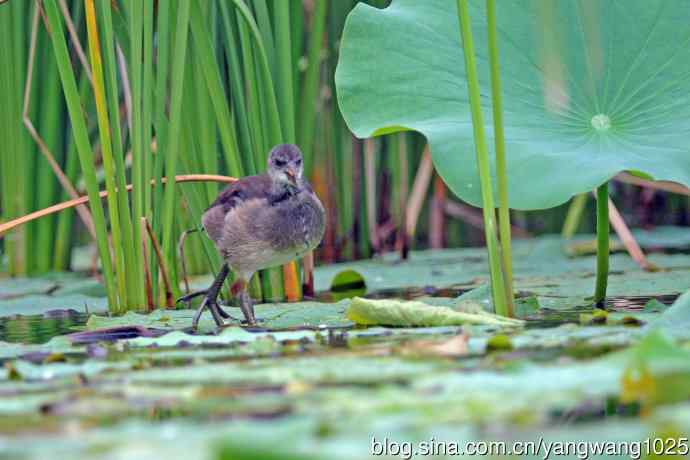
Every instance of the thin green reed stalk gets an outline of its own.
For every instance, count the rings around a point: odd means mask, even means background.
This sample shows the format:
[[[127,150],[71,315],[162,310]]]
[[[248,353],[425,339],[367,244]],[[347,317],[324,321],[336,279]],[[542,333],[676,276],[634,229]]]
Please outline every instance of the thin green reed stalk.
[[[496,26],[496,11],[495,0],[486,0],[488,35],[488,42],[490,61],[491,87],[495,141],[496,171],[498,185],[499,217],[499,230],[503,264],[503,273],[507,298],[508,316],[513,316],[513,282],[510,215],[508,193],[508,184],[505,149],[505,142],[502,107],[498,44]]]
[[[229,90],[233,106],[234,120],[238,127],[238,143],[241,151],[245,154],[240,156],[243,161],[243,167],[246,174],[253,175],[257,173],[257,168],[254,161],[254,157],[253,153],[256,148],[253,143],[249,127],[249,119],[246,108],[244,91],[242,85],[242,69],[237,45],[238,41],[236,29],[230,15],[226,2],[220,2],[222,20],[225,32],[225,52],[229,65],[228,74],[229,86]]]
[[[268,61],[272,75],[276,75],[276,63],[278,62],[276,58],[276,53],[269,11],[266,0],[254,0],[251,2],[254,8],[257,26],[261,34]],[[275,2],[275,4],[282,3],[291,3],[289,2]]]
[[[214,112],[206,81],[202,78],[193,78],[185,84],[185,93],[189,93],[192,97],[194,102],[190,105],[185,105],[194,116],[190,119],[195,129],[195,140],[199,148],[199,165],[194,170],[208,172],[218,172],[218,142],[216,116]],[[204,190],[207,202],[212,202],[218,194],[218,184],[209,182],[201,185]],[[190,52],[193,68],[199,69],[203,68],[201,56],[196,50],[196,46],[191,46]],[[188,167],[186,171],[192,171]]]
[[[124,160],[122,133],[120,119],[119,92],[116,69],[117,70],[114,42],[114,36],[111,6],[110,0],[98,0],[97,7],[102,28],[103,46],[103,60],[106,82],[106,98],[108,105],[109,125],[111,129],[112,153],[114,161],[116,188],[123,191],[126,186],[126,168]],[[127,297],[126,307],[129,308],[144,305],[143,290],[143,266],[139,264],[138,254],[135,248],[136,244],[124,244],[125,275],[127,290]],[[123,242],[135,242],[133,225],[127,193],[117,192],[117,206]]]
[[[608,182],[603,184],[596,189],[596,221],[597,243],[597,267],[595,291],[593,301],[595,306],[602,308],[605,306],[609,269],[609,254],[610,250],[609,246],[610,230],[609,222],[608,191]]]
[[[252,152],[254,158],[254,162],[257,172],[265,168],[265,153],[269,147],[270,142],[267,138],[267,133],[262,119],[261,100],[260,101],[259,79],[257,75],[255,61],[255,53],[251,43],[251,39],[248,26],[238,13],[237,22],[238,32],[242,58],[242,68],[244,76],[243,82],[245,87],[247,115],[249,119],[249,128],[251,132],[251,137],[254,148]]]
[[[143,16],[143,83],[142,106],[143,166],[143,211],[149,222],[153,219],[153,214],[157,213],[153,206],[153,195],[150,183],[152,179],[159,181],[160,177],[154,177],[154,160],[151,142],[153,137],[154,77],[153,68],[154,2],[145,0]],[[152,297],[156,303],[166,304],[165,293],[159,291],[159,269],[152,269]],[[158,267],[157,260],[153,250],[146,253],[145,249],[153,245],[142,245],[143,258],[148,258],[149,267]],[[176,294],[177,282],[173,286],[173,294]],[[170,265],[164,261],[165,268]],[[147,233],[142,230],[142,236]]]
[[[282,141],[294,144],[296,140],[295,115],[295,91],[293,53],[291,33],[291,13],[290,2],[275,2],[274,7],[275,36],[277,44],[277,76],[273,81],[280,111],[280,119],[282,127]],[[273,283],[287,280],[288,285],[281,283],[289,300],[299,300],[301,296],[297,262],[293,261],[283,266],[281,273],[279,268],[271,269],[271,289],[275,290]],[[273,90],[273,84],[269,89]],[[279,297],[283,297],[282,291]]]
[[[73,209],[67,209],[58,214],[55,230],[55,245],[53,255],[53,265],[52,267],[54,271],[63,271],[69,269],[69,265],[73,238],[74,219],[75,213]],[[65,160],[64,173],[73,184],[76,180],[79,173],[79,161],[73,137],[69,135],[65,152]],[[81,99],[84,100],[89,88],[89,81],[84,74],[80,77],[79,88]],[[64,190],[59,197],[60,202],[70,199],[69,194]]]
[[[152,216],[152,193],[150,184],[150,180],[153,179],[153,159],[151,147],[153,115],[153,89],[154,85],[153,76],[153,25],[154,13],[153,9],[154,1],[144,1],[143,24],[143,86],[142,109],[142,118],[143,170],[144,185],[143,192],[143,210],[149,220]],[[157,282],[154,286],[154,299],[157,286]],[[155,267],[155,263],[150,266]],[[153,271],[157,273],[158,269]]]
[[[496,313],[508,317],[510,313],[506,299],[505,284],[503,278],[503,273],[496,234],[495,210],[486,141],[482,116],[479,86],[476,68],[470,19],[468,9],[467,0],[457,0],[458,17],[463,48],[468,88],[468,94],[471,110],[476,154],[480,177],[486,242],[489,255],[491,278],[492,296]]]
[[[316,109],[318,101],[321,63],[320,58],[323,46],[323,36],[325,27],[327,8],[327,1],[319,0],[315,2],[310,33],[307,67],[303,80],[300,96],[298,100],[300,115],[297,119],[297,142],[304,154],[305,165],[311,165],[314,141],[314,131],[316,123]]]
[[[60,82],[53,54],[49,47],[49,36],[41,26],[40,42],[42,46],[38,50],[39,61],[41,65],[40,69],[40,108],[38,129],[47,147],[53,154],[56,161],[60,162],[64,139],[61,123],[61,117],[64,110],[60,93]],[[47,216],[35,222],[33,251],[32,255],[34,272],[40,273],[50,271],[53,257],[56,216]],[[55,203],[57,192],[57,185],[53,171],[47,161],[41,156],[34,155],[36,159],[36,194],[33,209],[45,208]]]
[[[188,206],[194,222],[197,223],[201,221],[202,216],[209,204],[203,193],[199,193],[200,189],[200,185],[194,184],[189,184],[180,188],[185,201]],[[196,147],[194,140],[193,129],[190,122],[184,122],[182,132],[182,142],[189,154],[181,156],[182,166],[186,170],[191,171],[198,167]],[[204,248],[204,251],[211,266],[214,271],[220,267],[220,257],[218,253],[214,248],[210,238],[199,238]],[[186,93],[186,98],[192,97],[190,93]]]
[[[108,243],[108,235],[102,203],[100,199],[93,156],[89,140],[87,127],[81,109],[80,98],[65,39],[62,19],[55,0],[46,0],[44,4],[49,24],[52,32],[51,37],[70,118],[81,165],[97,236],[97,242],[107,294],[109,304],[115,311],[119,309],[115,279],[112,269],[112,263]]]
[[[347,246],[342,245],[341,252],[345,253],[342,249],[349,249],[348,256],[354,257],[359,255],[358,242],[353,234],[354,226],[358,218],[355,214],[360,212],[361,207],[353,201],[357,192],[353,193],[353,183],[357,174],[355,166],[359,160],[354,157],[352,137],[345,124],[333,95],[330,99],[324,101],[323,114],[318,117],[322,128],[316,132],[322,138],[314,145],[323,145],[324,155],[318,155],[312,154],[312,166],[307,162],[308,168],[318,165],[320,169],[314,169],[312,174],[315,178],[317,173],[324,177],[323,165],[329,157],[335,169],[340,172],[336,176],[338,183],[338,192],[334,200],[337,204],[338,212],[338,229],[340,236]],[[326,34],[327,56],[324,65],[324,75],[333,75],[337,64],[340,39],[346,17],[353,5],[353,1],[339,1],[337,2],[328,2],[329,12],[326,18],[327,24]],[[326,83],[332,95],[336,94],[335,82],[333,78],[329,78]]]
[[[581,223],[583,213],[587,203],[587,194],[584,193],[574,196],[571,200],[562,229],[561,234],[562,238],[569,239],[576,233]]]
[[[74,238],[73,234],[75,210],[69,209],[58,214],[55,230],[55,245],[53,253],[53,270],[60,271],[70,268],[71,251]],[[63,128],[67,137],[67,146],[65,150],[63,171],[71,183],[75,183],[78,178],[79,172],[79,159],[73,136],[66,131],[67,124],[63,120]],[[86,75],[86,72],[82,71],[79,77],[79,91],[83,106],[89,89],[89,81]],[[82,1],[76,1],[72,12],[73,20],[76,24],[81,23],[82,9]],[[68,192],[64,190],[58,196],[60,201],[65,201],[70,199]]]
[[[303,2],[297,1],[289,2],[290,12],[290,32],[292,48],[291,53],[293,60],[292,64],[293,74],[292,76],[294,84],[294,97],[295,101],[299,101],[299,87],[298,83],[300,79],[300,60],[303,47],[305,34],[304,13],[305,6]],[[314,3],[323,3],[319,1]],[[300,106],[298,102],[296,106]]]
[[[162,240],[162,217],[161,213],[163,197],[163,185],[161,180],[165,156],[164,152],[167,152],[167,141],[168,119],[166,114],[170,45],[171,36],[170,31],[170,1],[158,2],[156,41],[157,58],[155,80],[154,122],[157,148],[153,168],[153,176],[155,180],[152,197],[152,205],[156,211],[152,217],[152,227],[158,238]],[[154,280],[157,280],[158,271],[154,271]]]
[[[21,152],[16,163],[17,169],[13,170],[19,179],[19,188],[13,192],[18,206],[23,214],[29,211],[33,205],[36,192],[34,188],[33,170],[36,156],[36,149],[26,130],[21,124],[21,114],[16,120],[20,124],[17,135],[18,146]],[[27,53],[28,48],[26,40],[28,28],[27,18],[31,17],[30,10],[36,6],[26,2],[21,7],[13,9],[14,36],[10,46],[14,47],[15,65],[13,69],[18,87],[17,98],[21,108],[21,99],[23,84],[27,77],[26,73]],[[22,259],[25,265],[25,273],[30,274],[35,271],[35,267],[33,258],[36,239],[36,226],[29,226],[23,235],[22,249],[23,253]],[[34,98],[29,109],[29,117],[35,120],[38,116],[39,104]],[[31,91],[36,95],[40,87],[40,81],[37,77],[31,84]]]
[[[191,27],[196,51],[201,62],[201,71],[204,77],[218,125],[223,150],[230,175],[240,177],[245,173],[241,162],[238,144],[235,135],[235,130],[231,118],[230,111],[223,87],[221,77],[220,70],[215,58],[212,44],[208,35],[201,16],[201,11],[197,8],[193,8],[191,15]]]
[[[181,131],[183,88],[190,14],[191,0],[180,0],[178,6],[174,48],[173,52],[172,73],[175,77],[172,81],[170,112],[169,136],[166,147],[168,151],[160,153],[166,155],[165,169],[168,181],[164,191],[163,218],[163,240],[162,244],[164,257],[171,261],[174,246],[173,237],[173,215],[175,211],[175,178],[180,142],[179,136]],[[169,268],[173,265],[168,263]],[[171,136],[176,136],[175,140]]]
[[[143,89],[142,51],[143,31],[143,7],[145,2],[138,0],[130,0],[127,4],[127,10],[129,18],[130,55],[127,69],[131,87],[131,126],[130,139],[132,159],[131,174],[132,189],[131,194],[132,208],[133,242],[138,242],[142,233],[141,218],[145,217],[143,197],[144,193],[143,188],[151,186],[145,183],[143,169],[144,144],[142,99]],[[137,285],[136,291],[142,296],[136,300],[141,307],[145,304],[143,282],[144,255],[142,244],[133,244],[135,253],[135,263],[137,267],[142,267],[136,277],[141,280],[142,285]]]
[[[97,113],[99,136],[106,184],[108,209],[112,236],[112,245],[120,304],[120,308],[126,310],[129,305],[127,287],[125,276],[126,269],[124,249],[125,245],[122,236],[120,222],[118,196],[126,198],[126,191],[117,189],[115,162],[113,157],[110,124],[106,101],[104,75],[101,55],[94,0],[85,0],[86,19],[88,38],[90,62],[93,78],[93,87]]]
[[[258,95],[252,99],[258,102],[254,109],[260,111],[266,123],[266,134],[264,138],[264,148],[259,151],[262,159],[269,147],[285,141],[286,131],[281,125],[277,100],[266,50],[262,39],[262,35],[247,5],[241,0],[231,0],[244,21],[253,40],[254,47],[258,52],[255,64],[258,70]],[[279,300],[283,298],[283,284],[281,268],[265,270],[266,276],[262,278],[264,291],[264,297],[268,300]],[[287,14],[281,13],[277,19],[281,21],[287,20],[289,23],[289,9]],[[242,43],[243,51],[246,51],[249,41],[245,38]],[[287,126],[291,127],[294,139],[294,117],[292,123],[287,122]],[[289,26],[288,24],[287,37],[283,36],[278,40],[289,40]],[[290,76],[280,75],[280,78],[291,78],[292,72],[290,67]],[[253,64],[245,62],[245,69]],[[274,6],[279,7],[284,2],[279,2]],[[240,31],[242,34],[242,27],[240,23]],[[290,98],[292,95],[292,89],[290,89]],[[265,158],[261,163],[265,164]]]
[[[295,143],[295,105],[294,96],[292,46],[291,38],[290,17],[290,7],[289,2],[283,2],[279,1],[274,3],[274,19],[276,40],[278,49],[276,54],[277,58],[276,77],[274,81],[277,97],[284,141],[290,143]]]
[[[4,45],[0,50],[0,93],[3,97],[0,106],[0,125],[5,127],[4,147],[0,152],[0,173],[2,177],[0,184],[1,216],[4,221],[16,217],[13,202],[13,193],[17,193],[14,184],[17,175],[11,174],[14,159],[18,157],[16,150],[16,135],[19,131],[16,125],[16,112],[13,97],[17,93],[13,75],[13,63],[12,48]],[[16,259],[18,253],[14,235],[10,235],[3,240],[4,246],[4,254],[7,258],[8,270],[11,275],[17,274]],[[7,6],[4,10],[0,10],[0,43],[10,43],[12,27],[10,10],[11,6]]]
[[[251,147],[240,150],[237,130],[223,86],[220,67],[217,62],[211,38],[207,32],[208,28],[207,21],[203,16],[201,9],[193,8],[191,15],[191,25],[194,56],[198,63],[195,68],[200,68],[204,79],[197,79],[195,107],[200,111],[196,118],[202,118],[201,111],[214,116],[214,120],[209,119],[208,124],[218,128],[226,169],[231,176],[240,177],[250,168],[250,174],[255,173]],[[189,129],[191,122],[185,124],[184,134],[190,155],[185,156],[185,169],[197,171],[202,163],[205,170],[214,171],[218,169],[215,147],[208,145],[204,140],[207,136],[200,132],[193,136]],[[190,209],[190,216],[198,223],[205,208],[215,195],[203,197],[191,187],[184,187],[183,192]],[[211,249],[208,238],[202,238],[201,241],[204,252],[214,271],[219,267],[219,256]],[[237,92],[231,91],[231,102],[243,94],[240,91],[242,78],[241,74],[230,78],[231,83]],[[227,5],[223,1],[221,5],[223,20],[228,35],[233,33],[227,29],[230,23]],[[229,40],[227,49],[236,52],[234,40]],[[246,124],[245,110],[241,110],[238,118]],[[236,71],[238,65],[231,62],[229,70],[231,74]],[[246,158],[251,159],[249,163],[242,161],[241,151],[247,152]],[[191,97],[191,93],[186,93],[186,98]]]
[[[181,171],[218,173],[218,159],[216,131],[216,122],[205,80],[198,73],[186,72],[185,77],[183,106],[187,109],[183,111],[182,138],[184,155],[180,155],[180,167]],[[216,196],[218,190],[213,190],[205,184],[189,184],[179,188],[182,193],[176,221],[181,231],[191,228],[198,227],[203,211]],[[210,240],[198,235],[186,240],[183,257],[180,261],[184,260],[187,276],[203,272],[210,265],[214,271],[218,269],[219,256],[212,259],[204,256],[201,244]],[[187,54],[188,68],[202,69],[202,60],[193,39]],[[193,208],[192,201],[201,207],[200,214],[190,212]],[[191,14],[201,10],[193,6]],[[202,258],[207,259],[202,268]]]
[[[262,99],[266,104],[265,110],[267,114],[268,124],[268,137],[272,144],[276,144],[282,142],[283,136],[279,115],[278,105],[273,88],[274,88],[271,76],[270,68],[265,48],[257,25],[247,5],[241,0],[232,0],[233,3],[248,27],[253,38],[255,46],[259,53],[257,58],[258,66],[262,72],[261,79],[261,87],[259,91],[262,93]]]
[[[241,17],[241,13],[235,10],[231,14],[227,2],[221,2],[221,12],[227,40],[225,48],[230,65],[229,71],[230,89],[234,107],[234,118],[239,127],[239,138],[242,143],[244,166],[247,174],[256,174],[265,164],[264,156],[268,145],[262,123],[261,116],[258,83],[256,75],[254,53],[246,20]],[[256,274],[250,282],[250,292],[253,298],[262,298],[261,278],[260,274]]]
[[[26,49],[24,37],[24,18],[29,16],[25,10],[26,4],[22,2],[13,2],[0,8],[0,42],[5,45],[0,47],[0,90],[5,97],[0,105],[0,118],[3,128],[3,148],[0,154],[2,159],[2,210],[4,219],[10,219],[27,213],[26,200],[26,163],[30,157],[26,149],[25,131],[21,123],[22,106],[21,101],[23,75],[26,62],[23,58],[23,50]],[[4,250],[8,259],[8,270],[11,275],[25,275],[29,268],[28,252],[30,241],[30,227],[23,227],[4,240]]]

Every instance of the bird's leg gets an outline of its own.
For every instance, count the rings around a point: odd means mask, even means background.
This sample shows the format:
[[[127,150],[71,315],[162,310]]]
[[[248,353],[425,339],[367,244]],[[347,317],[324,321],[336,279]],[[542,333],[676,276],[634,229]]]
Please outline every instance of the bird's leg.
[[[253,305],[253,301],[248,291],[248,284],[244,276],[239,276],[231,288],[231,293],[239,299],[240,304],[240,308],[248,325],[252,326],[256,325],[256,320]],[[251,279],[251,276],[247,276],[246,279]]]
[[[194,315],[191,329],[196,330],[198,325],[199,320],[204,310],[208,308],[212,315],[214,320],[218,326],[222,326],[224,323],[222,317],[226,313],[221,311],[217,303],[217,297],[225,279],[229,273],[229,268],[227,264],[223,264],[218,274],[210,287],[206,290],[204,299]],[[191,295],[186,296],[184,297],[191,298],[196,297]]]

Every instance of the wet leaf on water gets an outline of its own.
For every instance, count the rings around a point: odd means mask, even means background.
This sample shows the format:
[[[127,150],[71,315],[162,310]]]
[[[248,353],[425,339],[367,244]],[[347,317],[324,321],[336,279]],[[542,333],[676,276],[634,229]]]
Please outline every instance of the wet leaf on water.
[[[467,301],[462,302],[456,305],[455,309],[427,304],[420,301],[404,301],[393,299],[367,299],[356,297],[352,301],[346,313],[347,317],[358,324],[367,325],[408,326],[441,326],[471,324],[487,324],[499,326],[521,326],[523,321],[499,316],[484,311],[480,304]]]

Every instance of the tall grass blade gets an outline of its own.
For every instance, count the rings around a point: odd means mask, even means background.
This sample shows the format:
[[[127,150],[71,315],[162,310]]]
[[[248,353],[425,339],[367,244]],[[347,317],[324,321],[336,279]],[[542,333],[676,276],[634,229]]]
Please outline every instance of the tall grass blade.
[[[69,114],[76,145],[86,186],[97,235],[97,243],[109,305],[115,311],[119,310],[119,302],[116,294],[117,290],[108,243],[108,235],[103,208],[99,196],[98,184],[89,140],[87,127],[81,109],[80,98],[65,39],[62,19],[58,11],[56,0],[46,0],[44,4],[51,31],[51,38]]]
[[[85,0],[86,20],[87,25],[90,62],[93,78],[93,87],[97,113],[100,145],[101,145],[106,187],[108,194],[107,200],[112,234],[113,257],[115,262],[115,273],[117,277],[118,289],[120,300],[120,307],[125,309],[129,306],[127,284],[125,277],[126,269],[124,250],[125,245],[122,236],[120,223],[118,198],[126,199],[126,192],[122,189],[118,189],[116,183],[116,172],[113,155],[110,125],[106,101],[104,75],[100,47],[99,34],[96,22],[96,14],[94,0]]]
[[[163,232],[162,248],[164,256],[169,260],[174,260],[173,217],[175,210],[175,188],[173,180],[176,173],[177,159],[181,142],[171,136],[178,136],[181,131],[183,90],[185,69],[191,0],[180,0],[178,6],[175,37],[175,45],[173,49],[172,74],[176,76],[172,81],[170,104],[170,114],[169,137],[167,143],[167,151],[161,154],[166,154],[165,170],[169,185],[165,188],[164,195],[162,228]],[[167,265],[172,267],[172,263]]]
[[[115,163],[114,165],[116,186],[118,190],[126,190],[126,167],[124,159],[122,132],[120,119],[119,90],[117,79],[117,73],[116,54],[114,42],[114,30],[112,14],[112,3],[108,0],[98,0],[96,4],[103,40],[103,66],[106,84],[106,98],[108,105],[108,120],[111,132],[112,155]],[[140,260],[134,244],[125,244],[123,249],[126,269],[125,274],[127,290],[127,309],[143,305],[143,266],[139,265]],[[118,193],[117,200],[117,206],[122,234],[122,241],[131,242],[135,241],[134,230],[128,196],[124,193]]]

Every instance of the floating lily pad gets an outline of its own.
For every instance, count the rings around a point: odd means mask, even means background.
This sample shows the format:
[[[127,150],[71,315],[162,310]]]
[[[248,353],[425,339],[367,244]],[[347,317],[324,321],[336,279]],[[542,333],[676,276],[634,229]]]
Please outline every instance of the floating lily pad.
[[[605,324],[579,326],[578,315],[590,308],[584,296],[590,295],[594,258],[568,259],[562,252],[560,238],[547,237],[516,244],[517,285],[529,319],[525,328],[477,324],[431,327],[361,327],[345,317],[350,300],[333,304],[313,302],[257,305],[264,332],[249,331],[232,324],[219,331],[207,313],[203,317],[201,334],[190,334],[192,310],[167,310],[113,317],[93,315],[89,328],[129,326],[168,331],[162,336],[75,345],[65,336],[40,345],[0,343],[0,392],[0,456],[27,458],[116,458],[201,460],[215,457],[226,440],[233,440],[233,449],[249,452],[254,444],[267,448],[260,455],[320,455],[336,459],[371,458],[371,436],[408,441],[500,439],[573,439],[597,435],[599,440],[637,439],[666,432],[683,433],[690,416],[684,397],[690,336],[686,322],[686,296],[681,296],[671,308],[661,304],[687,288],[688,255],[654,255],[670,272],[644,273],[624,254],[612,256],[613,295],[640,294],[636,308],[612,304]],[[399,262],[394,254],[377,260],[317,268],[317,281],[345,267],[358,267],[376,291],[383,285],[410,289],[391,291],[389,297],[414,291],[414,299],[429,308],[462,309],[473,304],[473,314],[486,311],[485,259],[480,249],[412,252],[408,262]],[[630,316],[642,320],[644,326],[611,325],[607,321]],[[488,351],[491,338],[503,334],[512,347]],[[659,311],[644,311],[645,294],[660,300]],[[648,334],[655,330],[664,335],[663,346],[649,346]],[[649,382],[654,382],[669,398],[651,397]],[[640,359],[649,370],[647,374],[628,373]],[[458,290],[423,289],[428,286],[458,286]],[[458,298],[455,293],[481,287]],[[241,316],[237,308],[227,308],[232,315]],[[65,431],[78,428],[76,437]],[[440,293],[454,297],[428,297]],[[637,417],[643,407],[646,417]]]
[[[316,328],[320,326],[339,327],[352,325],[352,322],[346,319],[343,314],[349,303],[349,299],[336,303],[303,302],[270,304],[260,304],[255,306],[256,316],[261,327],[269,329],[282,329],[296,327]],[[180,310],[167,310],[159,309],[147,314],[129,312],[124,315],[116,317],[110,317],[94,315],[90,317],[87,323],[87,329],[98,329],[106,327],[138,325],[148,327],[168,329],[190,329],[195,311],[186,309]],[[217,327],[207,312],[202,316],[199,326],[199,332],[214,332]],[[242,318],[239,308],[229,307],[223,307],[236,318]]]
[[[88,312],[95,313],[102,313],[107,311],[107,299],[100,297],[95,297],[79,294],[70,294],[65,296],[41,295],[29,295],[6,300],[0,302],[0,317],[4,317],[18,315],[31,315],[44,314],[48,312],[56,310],[63,311],[70,310],[84,313]]]
[[[178,331],[170,332],[162,336],[154,338],[142,337],[129,340],[126,342],[128,346],[135,347],[145,347],[152,346],[165,347],[199,345],[226,345],[236,343],[246,343],[264,339],[273,339],[277,341],[284,341],[315,340],[317,332],[311,331],[291,331],[269,332],[250,332],[238,327],[230,327],[225,329],[219,334],[214,336],[208,335],[193,335]]]

